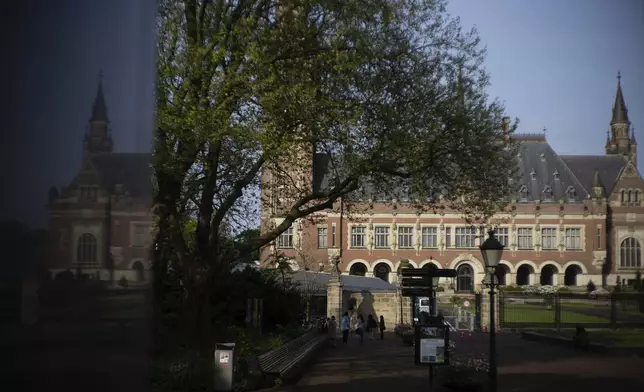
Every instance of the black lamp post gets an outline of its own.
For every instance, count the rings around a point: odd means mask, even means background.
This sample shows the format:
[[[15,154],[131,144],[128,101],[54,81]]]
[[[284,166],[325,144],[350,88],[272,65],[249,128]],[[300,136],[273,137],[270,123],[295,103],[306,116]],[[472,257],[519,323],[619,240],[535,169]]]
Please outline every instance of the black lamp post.
[[[490,293],[490,337],[489,360],[489,392],[497,392],[497,374],[496,351],[496,336],[495,313],[495,294],[494,290],[495,278],[495,272],[500,262],[504,247],[495,237],[494,231],[490,229],[488,238],[480,247],[480,248],[489,277]]]

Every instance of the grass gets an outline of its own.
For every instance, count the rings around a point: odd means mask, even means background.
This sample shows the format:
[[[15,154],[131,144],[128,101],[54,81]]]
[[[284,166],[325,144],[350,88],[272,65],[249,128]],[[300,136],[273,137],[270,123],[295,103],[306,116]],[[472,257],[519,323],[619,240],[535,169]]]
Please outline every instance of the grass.
[[[589,329],[588,331],[589,337],[591,342],[602,344],[615,347],[640,347],[644,348],[644,330],[619,330],[615,331],[602,329],[598,330]],[[554,331],[544,331],[544,333],[551,335],[559,336],[567,338],[572,338],[575,334],[575,330],[563,330],[558,334]]]
[[[555,314],[554,309],[547,309],[545,305],[519,304],[506,304],[504,309],[503,318],[503,322],[508,323],[534,324],[543,323],[555,323]],[[565,307],[561,312],[561,321],[565,323],[594,324],[592,323],[607,323],[610,321],[607,318],[584,314],[573,311],[565,310]]]

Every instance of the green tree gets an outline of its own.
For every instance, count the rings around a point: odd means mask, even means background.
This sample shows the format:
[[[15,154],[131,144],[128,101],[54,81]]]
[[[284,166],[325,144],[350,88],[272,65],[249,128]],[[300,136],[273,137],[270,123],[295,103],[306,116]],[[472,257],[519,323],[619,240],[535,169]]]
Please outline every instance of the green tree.
[[[157,281],[162,281],[168,259],[184,267],[187,297],[194,298],[195,322],[212,320],[208,310],[221,279],[226,279],[231,262],[269,243],[296,221],[333,207],[338,199],[349,200],[368,182],[375,192],[400,188],[416,195],[410,201],[420,209],[451,207],[468,217],[485,218],[505,205],[515,153],[501,130],[505,108],[485,94],[490,80],[483,67],[484,52],[476,31],[463,32],[457,19],[447,14],[443,0],[159,0],[157,22],[157,124],[154,146],[155,211],[158,219],[155,252]],[[261,206],[277,208],[285,219],[248,240],[234,252],[222,245],[221,237],[230,234],[230,227],[249,227]],[[328,162],[329,186],[313,188],[310,176],[313,152],[324,154]],[[186,220],[195,219],[194,248],[188,244],[182,229]],[[427,198],[429,187],[442,191],[442,198]]]

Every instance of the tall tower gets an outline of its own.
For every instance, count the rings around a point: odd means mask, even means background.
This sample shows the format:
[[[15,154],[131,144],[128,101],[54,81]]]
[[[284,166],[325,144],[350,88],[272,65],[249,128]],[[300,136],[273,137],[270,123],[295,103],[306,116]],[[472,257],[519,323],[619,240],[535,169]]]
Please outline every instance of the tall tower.
[[[102,70],[99,74],[98,90],[93,104],[92,115],[89,121],[88,131],[85,135],[84,142],[84,151],[86,155],[97,153],[111,153],[113,149],[113,141],[108,127],[109,123],[102,84]]]
[[[628,111],[624,99],[621,86],[621,75],[618,71],[618,83],[612,118],[610,125],[611,129],[610,134],[607,139],[606,146],[606,154],[620,154],[635,160],[636,158],[636,143],[634,135],[631,131],[631,123],[628,117]]]

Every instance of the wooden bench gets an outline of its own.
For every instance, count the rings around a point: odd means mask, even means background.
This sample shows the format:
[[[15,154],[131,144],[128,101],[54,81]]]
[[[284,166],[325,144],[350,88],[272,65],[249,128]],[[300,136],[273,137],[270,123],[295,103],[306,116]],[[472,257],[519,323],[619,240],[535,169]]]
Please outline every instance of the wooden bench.
[[[281,378],[284,381],[288,381],[297,376],[299,371],[303,369],[303,365],[314,355],[316,351],[320,348],[328,341],[328,334],[321,334],[315,331],[305,333],[305,334],[288,342],[282,346],[258,356],[258,362],[260,371],[264,374]]]

